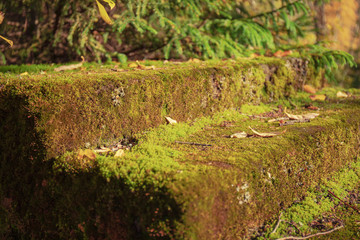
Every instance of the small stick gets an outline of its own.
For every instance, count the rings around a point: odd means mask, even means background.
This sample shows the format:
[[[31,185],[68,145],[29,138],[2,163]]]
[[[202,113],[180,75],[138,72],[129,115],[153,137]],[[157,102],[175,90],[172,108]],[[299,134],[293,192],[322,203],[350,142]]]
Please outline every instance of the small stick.
[[[187,142],[175,141],[175,143],[182,144],[194,145],[199,146],[213,146],[209,144],[204,144],[192,142]]]
[[[331,230],[323,232],[321,232],[314,234],[303,237],[290,236],[282,238],[275,239],[278,240],[302,240],[311,238],[317,236],[328,234],[340,229],[344,227],[343,225],[340,226],[335,228]]]
[[[282,220],[281,221],[282,212],[280,212],[278,219],[278,220],[274,229],[273,230],[270,234],[270,235],[275,233],[279,226]]]
[[[329,190],[328,189],[328,193],[329,193],[333,196],[339,200],[347,206],[353,209],[357,212],[360,213],[360,210],[354,206],[351,205],[341,199],[332,192]]]

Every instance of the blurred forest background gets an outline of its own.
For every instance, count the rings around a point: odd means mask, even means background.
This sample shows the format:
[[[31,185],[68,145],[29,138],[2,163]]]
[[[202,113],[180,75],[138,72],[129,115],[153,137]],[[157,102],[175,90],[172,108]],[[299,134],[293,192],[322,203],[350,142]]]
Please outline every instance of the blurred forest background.
[[[0,64],[18,64],[57,63],[73,61],[79,61],[82,55],[88,61],[118,61],[124,63],[128,60],[158,59],[175,59],[186,60],[190,58],[209,59],[217,59],[262,56],[291,56],[308,58],[315,67],[324,68],[328,74],[342,64],[348,63],[354,65],[353,59],[346,52],[354,56],[357,63],[360,58],[360,32],[359,28],[360,0],[195,0],[79,0],[20,0],[14,1],[0,0],[0,10],[6,15],[0,27],[0,35],[14,42],[11,48],[6,41],[0,40]],[[346,86],[359,87],[358,69],[340,68],[333,77]],[[101,7],[104,7],[110,19],[100,17]]]

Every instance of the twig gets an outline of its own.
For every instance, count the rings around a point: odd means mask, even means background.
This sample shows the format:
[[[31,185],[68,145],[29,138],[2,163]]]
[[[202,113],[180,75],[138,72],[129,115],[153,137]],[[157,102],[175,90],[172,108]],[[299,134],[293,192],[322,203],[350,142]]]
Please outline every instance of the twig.
[[[347,206],[353,209],[357,212],[360,213],[360,210],[354,206],[351,205],[341,199],[332,192],[329,190],[328,189],[328,193],[329,193],[333,196],[339,200]]]
[[[270,234],[270,235],[275,233],[279,226],[282,220],[281,221],[282,212],[280,212],[278,219],[278,220],[274,229],[273,230]]]
[[[282,238],[278,238],[277,240],[302,240],[311,238],[316,236],[325,235],[331,233],[340,229],[344,227],[342,224],[341,226],[340,226],[328,231],[316,233],[317,234],[313,234],[303,237],[290,236]]]
[[[194,145],[199,146],[213,146],[209,144],[204,144],[192,142],[187,142],[175,141],[175,143],[182,144]]]
[[[289,98],[288,102],[289,100],[290,105],[294,107],[296,109],[297,109],[297,105],[295,105]]]

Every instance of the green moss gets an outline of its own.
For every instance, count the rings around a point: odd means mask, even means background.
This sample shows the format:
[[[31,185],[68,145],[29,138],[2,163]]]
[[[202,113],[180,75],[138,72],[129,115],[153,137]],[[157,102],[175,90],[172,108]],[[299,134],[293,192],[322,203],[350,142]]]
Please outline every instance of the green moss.
[[[306,233],[306,235],[317,233],[318,230],[311,229],[310,225],[312,221],[316,220],[318,218],[326,215],[326,213],[331,213],[336,205],[340,204],[340,201],[329,194],[328,190],[343,200],[348,195],[350,191],[359,187],[360,175],[360,161],[357,159],[346,167],[328,178],[324,178],[321,184],[315,183],[317,186],[312,188],[306,193],[306,197],[300,202],[285,210],[281,218],[283,222],[275,233],[271,235],[271,238],[278,238],[282,235],[287,235],[287,222],[291,222],[296,225],[298,229],[303,235]],[[348,238],[353,234],[350,234],[343,237]]]
[[[284,60],[265,58],[264,59],[233,61],[219,61],[195,63],[184,63],[176,65],[170,62],[168,67],[160,68],[164,63],[159,64],[159,70],[131,71],[119,73],[112,71],[107,67],[93,69],[94,64],[86,65],[87,71],[77,70],[63,73],[33,74],[26,76],[13,76],[2,82],[2,94],[5,99],[11,98],[9,94],[18,95],[24,95],[29,103],[29,111],[38,115],[37,124],[38,131],[44,133],[44,138],[48,147],[48,156],[52,157],[63,153],[68,150],[74,150],[88,143],[94,146],[99,145],[119,139],[158,125],[164,122],[164,113],[179,121],[184,121],[211,114],[218,111],[230,108],[237,108],[246,103],[252,103],[259,104],[262,99],[267,98],[264,94],[268,94],[272,100],[284,96],[290,96],[292,91],[290,90],[292,70],[285,66]],[[276,72],[264,72],[264,66],[271,63],[276,68]],[[154,64],[150,62],[144,64]]]
[[[358,108],[350,103],[352,107],[344,108],[340,116],[334,108],[322,112],[320,117],[302,126],[288,126],[286,134],[271,138],[230,139],[225,137],[235,132],[248,131],[249,125],[261,132],[269,131],[270,124],[259,121],[252,121],[246,116],[235,110],[231,110],[213,115],[213,117],[204,117],[190,123],[182,123],[174,125],[163,125],[143,135],[138,136],[139,144],[123,158],[97,157],[96,162],[102,176],[110,181],[118,179],[134,191],[145,191],[150,183],[155,191],[166,191],[181,208],[182,215],[174,224],[176,231],[168,233],[177,239],[192,238],[208,239],[222,237],[234,238],[249,234],[249,228],[258,226],[278,212],[281,205],[285,207],[305,195],[306,190],[315,183],[322,182],[329,176],[351,161],[356,152],[356,135],[351,134],[357,126],[345,125],[344,119],[357,116]],[[299,216],[310,220],[318,213],[329,209],[332,205],[325,201],[321,205],[307,204],[306,209],[313,209],[308,213]],[[212,144],[212,147],[200,147],[183,144],[175,144],[175,140],[200,143]],[[221,126],[224,121],[231,122],[233,126],[227,127]],[[264,106],[254,108],[253,112],[272,107]],[[294,207],[289,215],[298,210]],[[165,225],[162,230],[168,229],[169,225]],[[309,193],[306,199],[313,199]]]
[[[286,207],[303,195],[313,182],[317,182],[349,163],[358,149],[357,141],[359,112],[357,100],[325,107],[320,117],[303,126],[286,126],[287,132],[274,138],[254,138],[238,139],[228,138],[232,133],[243,131],[250,132],[248,125],[261,132],[278,131],[284,130],[268,122],[250,120],[247,114],[257,114],[268,110],[279,104],[290,104],[286,99],[269,106],[259,103],[265,100],[293,95],[288,85],[294,84],[290,78],[295,75],[282,59],[265,59],[202,63],[193,67],[191,63],[152,71],[113,72],[105,68],[87,72],[75,71],[66,73],[18,77],[13,76],[1,82],[0,99],[0,113],[6,117],[0,119],[0,135],[5,137],[6,141],[0,143],[2,167],[0,173],[3,179],[0,186],[1,202],[1,236],[5,238],[12,234],[18,238],[31,236],[38,239],[122,238],[127,239],[149,239],[159,237],[181,239],[212,239],[223,238],[236,239],[249,235],[253,229],[270,219],[279,211],[281,205]],[[88,144],[92,148],[117,142],[124,137],[136,138],[139,143],[121,158],[110,156],[99,156],[95,159],[79,159],[77,150]],[[165,114],[178,121],[177,125],[165,125]],[[212,144],[210,147],[176,143],[176,141]],[[278,87],[271,90],[275,95],[269,96],[272,80]],[[274,73],[266,72],[266,64],[273,66]]]

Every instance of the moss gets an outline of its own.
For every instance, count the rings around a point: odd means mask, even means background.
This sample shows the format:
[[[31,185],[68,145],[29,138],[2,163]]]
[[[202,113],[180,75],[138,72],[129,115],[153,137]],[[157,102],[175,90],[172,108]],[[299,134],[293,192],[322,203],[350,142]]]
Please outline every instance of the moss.
[[[357,141],[359,112],[357,100],[327,107],[319,118],[303,126],[287,126],[287,133],[270,139],[260,138],[232,139],[227,137],[234,132],[248,131],[248,125],[259,131],[281,131],[278,127],[262,121],[251,120],[246,114],[258,114],[275,106],[260,104],[260,100],[269,100],[269,96],[263,95],[265,85],[275,79],[280,90],[274,89],[276,97],[292,95],[284,82],[290,83],[288,78],[294,73],[286,73],[285,61],[277,59],[258,59],[253,61],[199,63],[195,68],[185,64],[174,69],[166,68],[155,71],[138,71],[121,73],[102,70],[98,73],[73,72],[42,76],[12,77],[1,83],[0,113],[6,118],[1,118],[0,136],[6,136],[6,141],[0,143],[2,167],[0,173],[3,179],[0,186],[1,202],[1,236],[30,237],[44,239],[64,238],[69,239],[89,238],[140,239],[162,238],[167,239],[204,239],[227,238],[234,239],[247,236],[257,227],[271,218],[283,206],[287,207],[296,199],[302,197],[311,184],[319,181],[351,161],[358,148]],[[94,160],[79,161],[77,151],[89,142],[91,147],[117,142],[124,136],[136,138],[139,143],[121,158],[110,156],[99,156]],[[164,125],[164,113],[179,121],[177,125]],[[179,144],[174,141],[208,143],[210,147]],[[263,66],[271,63],[278,72],[267,73]]]
[[[233,110],[217,113],[211,117],[203,117],[190,122],[173,125],[163,125],[148,132],[137,136],[140,143],[122,158],[98,156],[92,165],[79,165],[77,161],[72,162],[71,156],[76,159],[76,153],[69,153],[55,160],[52,172],[44,176],[45,182],[35,189],[46,193],[49,198],[37,199],[40,205],[55,198],[56,205],[47,209],[55,215],[63,217],[59,220],[50,220],[57,222],[57,228],[49,223],[45,229],[56,229],[66,238],[82,238],[82,233],[86,236],[109,236],[116,233],[117,229],[129,229],[122,236],[126,239],[136,238],[145,239],[157,238],[163,235],[167,238],[184,239],[198,239],[239,238],[251,234],[253,230],[274,216],[283,207],[290,206],[294,200],[302,198],[314,183],[322,182],[345,165],[351,163],[358,150],[358,127],[343,121],[351,117],[359,119],[358,103],[339,110],[335,105],[330,109],[324,110],[318,118],[301,126],[288,126],[286,134],[271,138],[258,138],[234,139],[225,137],[237,131],[247,131],[249,125],[258,130],[265,132],[272,126],[268,123],[251,120],[241,112]],[[208,147],[174,144],[176,140],[201,143],[209,143],[214,146]],[[111,221],[119,221],[114,227],[110,225],[107,215],[111,215]],[[272,107],[262,106],[253,110],[253,112]],[[81,223],[87,229],[83,232],[77,225]],[[224,121],[233,124],[227,127],[222,126]],[[51,235],[36,235],[45,238]],[[321,205],[323,210],[330,206]],[[121,220],[115,220],[121,215]],[[308,215],[309,219],[315,215]],[[66,234],[73,231],[73,235]]]
[[[26,76],[12,76],[1,82],[2,86],[1,91],[4,99],[11,99],[11,95],[24,95],[29,103],[29,111],[37,115],[37,131],[43,133],[49,158],[63,153],[68,150],[74,150],[89,143],[93,146],[105,144],[164,123],[164,113],[179,121],[184,121],[211,114],[215,112],[229,108],[236,108],[245,103],[252,103],[259,104],[264,97],[264,88],[270,99],[276,99],[282,96],[288,96],[292,95],[291,78],[294,74],[291,69],[285,66],[285,62],[278,59],[264,58],[264,59],[221,62],[217,61],[197,64],[185,63],[178,65],[170,64],[169,67],[142,71],[114,72],[106,67],[91,70],[91,64],[88,71],[81,71],[77,70],[67,73],[49,73],[44,75],[34,74]],[[276,66],[277,72],[264,72],[263,67],[270,63]]]
[[[298,229],[303,235],[307,235],[316,233],[319,231],[310,227],[312,222],[319,218],[324,217],[331,214],[340,203],[338,199],[329,194],[328,190],[343,200],[348,195],[350,191],[359,187],[360,173],[360,164],[359,159],[354,159],[356,160],[328,178],[324,177],[320,183],[314,183],[314,186],[306,193],[306,197],[301,201],[293,205],[284,211],[284,213],[281,218],[283,222],[275,233],[271,235],[271,239],[278,238],[282,235],[287,235],[289,230],[286,223],[290,222],[296,225]],[[350,238],[354,233],[348,231],[347,235],[339,234],[346,238]],[[346,227],[342,232],[347,232],[349,227]],[[353,210],[345,210],[345,212],[352,211]]]

